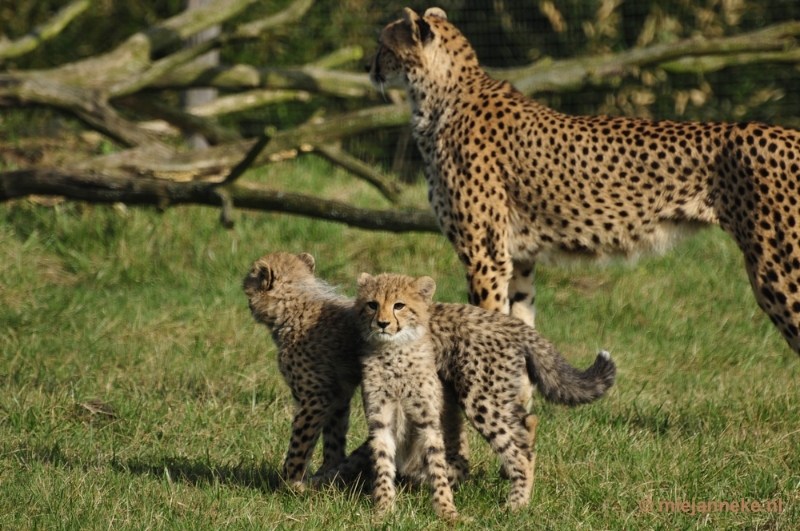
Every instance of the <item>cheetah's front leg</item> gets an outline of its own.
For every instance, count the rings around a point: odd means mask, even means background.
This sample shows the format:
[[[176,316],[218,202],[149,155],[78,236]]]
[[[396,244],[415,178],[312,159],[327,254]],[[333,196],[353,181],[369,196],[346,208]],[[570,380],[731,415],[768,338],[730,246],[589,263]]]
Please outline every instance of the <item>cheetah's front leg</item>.
[[[534,283],[534,264],[523,263],[514,261],[512,275],[508,290],[508,296],[510,303],[510,314],[515,317],[521,320],[530,326],[535,328],[535,299],[536,291]]]
[[[394,404],[385,402],[381,405],[371,404],[367,414],[367,418],[370,434],[369,444],[374,462],[373,501],[377,515],[381,517],[392,508],[396,492],[395,486],[396,466],[396,441],[392,429],[394,422]]]
[[[496,230],[486,230],[484,234],[471,245],[466,253],[459,253],[467,269],[467,280],[469,288],[469,297],[470,303],[491,311],[496,311],[506,314],[510,314],[509,286],[512,278],[513,266],[511,259],[507,251],[506,230],[501,228]]]

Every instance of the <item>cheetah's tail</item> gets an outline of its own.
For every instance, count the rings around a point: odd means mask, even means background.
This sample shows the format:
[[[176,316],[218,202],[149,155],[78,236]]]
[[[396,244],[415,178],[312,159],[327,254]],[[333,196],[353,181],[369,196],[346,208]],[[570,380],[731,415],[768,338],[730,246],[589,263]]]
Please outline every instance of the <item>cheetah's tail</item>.
[[[536,383],[546,400],[557,403],[568,405],[576,405],[589,403],[603,396],[615,381],[616,367],[608,352],[603,350],[599,352],[593,365],[583,371],[574,368],[568,362],[550,343],[542,339],[535,348],[530,349],[526,360],[527,371],[532,382]]]

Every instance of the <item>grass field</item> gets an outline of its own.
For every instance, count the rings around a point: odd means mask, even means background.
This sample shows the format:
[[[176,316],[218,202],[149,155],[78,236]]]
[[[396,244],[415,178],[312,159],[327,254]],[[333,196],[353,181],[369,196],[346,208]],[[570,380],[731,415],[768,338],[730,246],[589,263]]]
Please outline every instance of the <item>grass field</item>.
[[[240,284],[252,260],[272,250],[307,251],[316,256],[319,276],[352,294],[357,273],[389,271],[432,275],[438,282],[437,300],[465,302],[463,271],[448,243],[439,235],[373,233],[284,215],[237,212],[233,231],[219,226],[217,210],[187,206],[160,213],[153,210],[65,203],[49,208],[21,201],[0,206],[0,529],[357,529],[373,527],[368,494],[357,488],[293,494],[281,489],[278,475],[288,440],[292,402],[276,368],[274,347],[266,329],[252,322]],[[456,491],[456,507],[473,522],[458,524],[463,529],[797,529],[800,515],[800,362],[754,302],[737,247],[718,229],[709,229],[665,256],[607,268],[537,269],[537,327],[574,365],[587,366],[601,347],[610,350],[618,366],[618,379],[608,397],[592,405],[571,409],[535,401],[540,420],[536,481],[530,508],[515,515],[503,509],[508,484],[498,478],[498,460],[471,429],[472,477]],[[318,161],[301,159],[264,170],[258,177],[269,184],[375,206],[387,206],[376,193]],[[427,492],[402,492],[386,529],[446,529],[432,514]],[[684,514],[658,507],[660,502],[748,502],[749,511]],[[354,407],[351,449],[366,437],[363,413]],[[752,502],[780,501],[782,512],[752,512]],[[425,192],[417,188],[406,200],[419,204]],[[653,499],[652,512],[639,501]]]

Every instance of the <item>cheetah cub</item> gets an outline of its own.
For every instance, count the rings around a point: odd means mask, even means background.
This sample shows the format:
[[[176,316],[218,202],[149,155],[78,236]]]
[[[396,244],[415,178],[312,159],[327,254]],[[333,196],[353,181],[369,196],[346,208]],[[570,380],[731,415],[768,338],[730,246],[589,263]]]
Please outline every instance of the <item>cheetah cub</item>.
[[[332,288],[314,276],[315,259],[308,253],[295,254],[276,252],[255,261],[244,281],[244,288],[254,320],[268,326],[278,350],[278,363],[281,374],[291,390],[295,403],[291,438],[283,469],[285,480],[289,486],[301,489],[312,453],[321,433],[323,438],[323,464],[317,473],[323,474],[342,462],[345,456],[345,440],[349,424],[350,401],[362,378],[358,354],[361,345],[352,300],[335,294]]]
[[[394,496],[395,459],[409,447],[422,447],[433,491],[433,504],[437,514],[455,516],[450,487],[446,481],[447,465],[441,429],[442,381],[452,386],[468,419],[499,456],[511,484],[508,500],[509,507],[516,509],[526,506],[532,489],[535,457],[533,450],[537,418],[527,413],[523,405],[531,395],[534,382],[547,400],[570,405],[590,402],[602,396],[615,380],[615,365],[606,352],[600,352],[591,368],[582,372],[570,366],[554,347],[532,328],[516,318],[468,305],[431,302],[436,283],[428,277],[414,278],[396,274],[384,274],[374,277],[362,272],[355,307],[366,346],[363,358],[363,391],[375,471],[374,498],[379,511],[388,510]]]
[[[361,316],[361,332],[367,344],[362,360],[364,402],[370,434],[369,444],[374,458],[373,500],[378,514],[383,514],[391,507],[395,494],[396,463],[405,461],[408,454],[418,445],[417,454],[423,455],[431,487],[434,511],[442,518],[458,519],[448,478],[448,468],[441,421],[444,397],[442,384],[437,375],[434,346],[429,336],[427,307],[435,290],[434,280],[426,276],[409,283],[397,283],[394,277],[380,277],[377,283],[367,282],[371,278],[364,273],[359,281],[359,293],[356,304]]]

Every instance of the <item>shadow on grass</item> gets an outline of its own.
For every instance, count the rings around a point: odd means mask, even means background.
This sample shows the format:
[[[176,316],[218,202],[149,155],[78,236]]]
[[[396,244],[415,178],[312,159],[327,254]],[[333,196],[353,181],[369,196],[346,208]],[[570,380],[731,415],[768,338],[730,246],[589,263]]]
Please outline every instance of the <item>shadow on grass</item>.
[[[215,484],[232,485],[255,489],[265,492],[274,492],[284,488],[285,484],[278,470],[268,465],[241,464],[232,466],[228,465],[214,465],[207,459],[193,459],[182,457],[158,457],[151,460],[139,459],[131,459],[124,463],[117,461],[110,463],[113,469],[120,472],[138,475],[150,475],[165,479],[171,482],[178,481],[194,485]]]
[[[152,457],[151,459],[143,458],[134,458],[123,462],[114,458],[107,464],[113,470],[119,473],[154,477],[172,482],[181,482],[197,486],[221,484],[248,488],[270,493],[285,489],[286,485],[278,469],[263,463],[241,463],[237,465],[215,465],[207,457],[199,458],[175,457]],[[52,444],[30,446],[24,445],[13,452],[19,462],[35,462],[66,469],[83,469],[91,465],[85,461],[69,458],[62,450],[58,441]],[[362,478],[360,473],[346,479],[339,478],[309,489],[313,490],[336,489],[355,493],[369,491],[371,484],[370,478]],[[103,463],[92,461],[91,466],[103,468]]]
[[[676,420],[671,413],[667,411],[663,411],[661,406],[653,408],[641,408],[634,402],[631,406],[624,409],[626,410],[612,417],[612,424],[649,432],[657,436],[665,436],[670,430],[681,429],[680,425],[676,424]]]
[[[149,461],[142,459],[131,459],[124,463],[116,461],[111,464],[112,468],[119,472],[140,475],[151,475],[172,482],[176,481],[183,482],[197,486],[219,484],[255,489],[265,493],[273,493],[285,489],[286,485],[279,470],[267,465],[242,464],[233,466],[225,465],[221,466],[210,464],[208,459],[191,459],[183,457],[159,457]],[[362,479],[360,475],[342,481],[333,481],[317,487],[308,487],[312,490],[336,489],[359,493],[369,486],[369,480]]]

